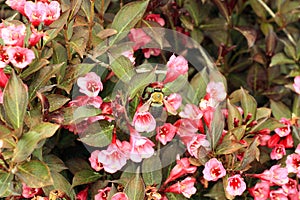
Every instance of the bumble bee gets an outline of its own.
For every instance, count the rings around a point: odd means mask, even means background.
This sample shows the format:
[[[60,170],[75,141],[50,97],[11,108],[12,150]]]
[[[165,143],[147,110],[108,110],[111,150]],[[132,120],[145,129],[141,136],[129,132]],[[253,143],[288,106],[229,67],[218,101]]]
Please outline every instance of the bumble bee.
[[[153,82],[155,83],[150,83],[144,90],[142,96],[142,98],[145,103],[140,107],[139,111],[141,112],[145,111],[149,111],[155,119],[156,118],[160,118],[162,114],[164,106],[168,112],[174,115],[176,115],[176,111],[165,99],[165,97],[163,91],[163,87],[164,87],[163,83],[159,82]]]

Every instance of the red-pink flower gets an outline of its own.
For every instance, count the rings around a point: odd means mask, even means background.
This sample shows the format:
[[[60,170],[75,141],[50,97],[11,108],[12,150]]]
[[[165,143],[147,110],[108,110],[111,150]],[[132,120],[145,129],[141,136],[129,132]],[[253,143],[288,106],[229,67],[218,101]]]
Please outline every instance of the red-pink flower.
[[[210,106],[214,107],[219,103],[223,101],[226,97],[226,90],[224,84],[221,82],[214,82],[212,81],[208,83],[206,90],[207,94],[206,93],[205,99],[209,101],[210,102]]]
[[[44,24],[47,26],[49,25],[59,18],[60,14],[60,6],[59,2],[55,1],[51,1],[48,5],[48,3],[45,3],[46,9],[46,15],[44,20]]]
[[[129,199],[125,193],[123,192],[119,192],[115,194],[111,197],[111,200],[129,200]]]
[[[103,87],[103,85],[101,81],[101,78],[94,72],[89,72],[83,77],[79,77],[77,81],[77,85],[78,85],[80,89],[78,90],[82,93],[85,94],[90,97],[94,97],[98,96],[99,92],[102,91]]]
[[[154,147],[155,145],[151,140],[146,137],[140,135],[137,131],[130,127],[130,143],[131,147],[130,154],[130,159],[135,162],[141,162],[143,158],[150,158],[154,153],[153,145]]]
[[[289,173],[297,173],[297,176],[300,177],[300,154],[290,154],[292,155],[288,155],[286,161],[286,167]]]
[[[24,183],[22,183],[22,196],[25,198],[31,198],[35,196],[36,195],[41,193],[41,189],[39,188],[33,188],[29,187]]]
[[[270,180],[271,183],[274,183],[278,185],[283,185],[287,183],[288,183],[289,180],[288,175],[288,170],[285,168],[280,167],[280,165],[273,165],[270,169],[269,171],[271,179]]]
[[[0,68],[4,68],[8,63],[9,65],[9,58],[6,51],[7,48],[5,47],[1,47],[0,45]]]
[[[91,166],[94,170],[99,171],[103,169],[103,165],[100,161],[99,163],[98,156],[100,152],[99,150],[96,150],[92,152],[90,157],[89,159]]]
[[[175,180],[180,177],[187,174],[193,174],[197,169],[197,167],[196,166],[192,166],[188,158],[185,157],[180,159],[178,155],[176,162],[177,163],[171,171],[169,176],[165,182],[164,181],[164,185],[165,185],[170,182]]]
[[[7,0],[6,3],[8,6],[9,6],[13,9],[18,11],[19,12],[23,15],[25,15],[24,10],[24,8],[26,0]]]
[[[98,190],[98,194],[95,195],[94,200],[106,200],[108,199],[108,195],[111,189],[111,187],[106,187],[106,188]]]
[[[133,65],[135,64],[134,50],[133,52],[133,50],[129,50],[122,53],[122,55],[126,57],[130,60]]]
[[[284,118],[282,118],[278,121],[280,122],[285,125],[286,125],[286,126],[279,128],[277,128],[273,131],[275,131],[275,133],[281,137],[283,137],[289,135],[291,132],[291,128],[290,130],[291,123],[288,119]]]
[[[200,147],[201,146],[205,147],[208,150],[210,150],[210,144],[208,140],[206,139],[206,135],[202,134],[195,134],[191,139],[186,145],[189,153],[191,154],[189,155],[196,157],[194,158],[198,158],[198,150]]]
[[[102,163],[103,167],[105,171],[110,173],[114,173],[121,169],[126,163],[128,158],[128,156],[123,150],[123,148],[128,148],[126,147],[130,145],[129,143],[125,141],[121,142],[119,140],[115,140],[117,141],[111,143],[107,148],[107,150],[103,150],[98,153],[98,162]]]
[[[159,24],[161,25],[159,26],[164,26],[165,24],[165,23],[164,19],[160,17],[160,14],[148,14],[145,18],[145,20],[157,22]]]
[[[186,104],[184,108],[184,110],[179,113],[179,116],[183,118],[187,118],[193,120],[198,120],[202,118],[203,114],[201,110],[200,111],[199,107],[193,104]]]
[[[226,171],[223,166],[222,163],[215,158],[211,158],[208,162],[205,163],[205,167],[203,171],[204,177],[207,181],[216,181],[220,178],[226,175]]]
[[[76,196],[76,200],[87,200],[88,195],[88,191],[89,187],[86,187],[86,188],[80,191]]]
[[[284,145],[280,144],[276,144],[278,145],[274,145],[276,146],[273,148],[271,153],[270,156],[272,160],[277,160],[281,159],[285,154],[286,156],[286,153]]]
[[[8,47],[6,51],[8,55],[9,59],[9,60],[15,67],[20,68],[24,68],[30,64],[33,60],[35,57],[35,56],[34,52],[30,49],[25,48],[17,46],[13,47]]]
[[[287,183],[283,185],[282,186],[283,191],[287,194],[290,195],[297,194],[298,190],[297,188],[298,186],[297,181],[293,179],[289,178],[289,179],[288,183]]]
[[[300,94],[300,76],[296,76],[294,79],[293,87],[294,87],[296,93]]]
[[[186,146],[188,142],[193,138],[195,134],[198,130],[198,125],[196,121],[188,119],[178,119],[174,124],[177,128],[177,133],[180,137],[181,140]]]
[[[165,83],[171,82],[175,80],[178,76],[186,74],[188,70],[188,62],[183,56],[179,56],[177,57],[174,55],[172,55],[167,63],[167,71],[166,76],[164,82]]]
[[[31,1],[26,1],[25,3],[24,10],[25,14],[28,18],[30,22],[31,22],[33,26],[37,26],[42,22],[45,20],[47,13],[47,9],[45,4],[41,2],[37,2],[35,3]]]
[[[165,189],[165,192],[169,192],[178,194],[182,194],[186,197],[189,198],[194,194],[195,194],[197,190],[194,186],[196,179],[192,177],[188,177],[183,180],[184,181],[178,182]]]
[[[270,200],[288,200],[287,194],[284,192],[282,188],[278,188],[280,189],[270,191]]]
[[[15,25],[13,24],[8,26],[7,26],[1,29],[1,36],[0,36],[3,40],[4,44],[14,46],[23,46],[24,40],[26,33],[26,26],[23,24],[19,25]]]
[[[32,28],[31,29],[31,34],[29,39],[29,43],[31,46],[35,46],[45,34],[41,31],[36,30],[38,29]]]
[[[0,90],[0,104],[3,104],[3,93],[1,89]]]
[[[135,127],[136,131],[141,132],[152,132],[156,127],[156,122],[154,118],[151,114],[151,113],[147,111],[143,112],[141,112],[137,111],[134,116],[133,119],[132,125]]]
[[[260,182],[256,183],[256,184],[253,188],[249,188],[249,192],[254,198],[254,200],[267,200],[269,196],[270,186],[268,182],[264,181]]]
[[[229,194],[233,196],[242,195],[243,193],[246,189],[246,183],[245,183],[243,178],[238,174],[235,175],[228,178],[228,183],[226,189],[226,190]]]
[[[132,29],[131,28],[130,33],[128,36],[131,41],[135,43],[133,47],[134,52],[135,51],[139,49],[141,47],[145,45],[151,41],[151,38],[141,29]]]
[[[156,56],[160,55],[161,51],[161,49],[155,48],[145,48],[143,49],[142,50],[143,54],[144,52],[144,57],[146,58],[150,58],[150,56]]]
[[[103,101],[101,97],[99,96],[94,97],[84,96],[77,96],[76,98],[68,103],[68,106],[74,106],[78,107],[88,105],[94,106],[96,108],[100,108],[102,105]]]
[[[298,144],[296,148],[295,153],[300,154],[300,144]]]
[[[180,94],[176,93],[173,93],[169,95],[166,100],[174,109],[175,110],[176,110],[181,106],[182,102],[182,98]]]
[[[163,126],[157,127],[156,132],[157,132],[156,136],[156,140],[160,141],[163,145],[166,145],[166,143],[171,141],[174,137],[177,130],[177,127],[176,127],[170,123],[165,123]]]

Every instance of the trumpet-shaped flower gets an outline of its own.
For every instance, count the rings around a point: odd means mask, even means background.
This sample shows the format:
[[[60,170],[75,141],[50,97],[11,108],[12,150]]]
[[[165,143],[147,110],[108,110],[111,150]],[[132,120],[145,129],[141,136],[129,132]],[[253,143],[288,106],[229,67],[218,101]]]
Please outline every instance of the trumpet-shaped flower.
[[[82,93],[85,94],[90,97],[94,97],[98,96],[99,92],[102,91],[103,87],[103,85],[99,76],[94,72],[89,72],[83,77],[78,78],[77,83],[80,89],[78,90]]]
[[[35,57],[35,56],[34,52],[30,49],[25,48],[17,46],[13,47],[8,47],[6,51],[8,55],[9,59],[9,60],[15,67],[20,68],[24,68],[30,64],[33,60]]]
[[[226,171],[223,166],[222,163],[215,158],[211,158],[208,162],[205,163],[205,167],[203,171],[204,177],[207,181],[216,181],[220,178],[226,175]]]
[[[194,194],[195,194],[197,190],[194,186],[196,179],[192,177],[188,177],[183,180],[184,181],[178,182],[172,185],[165,189],[165,192],[169,192],[178,194],[182,194],[186,197],[189,198]]]
[[[45,3],[46,9],[46,15],[44,20],[44,24],[47,26],[48,26],[52,23],[59,18],[60,14],[60,5],[58,1],[52,1],[48,4],[49,3]]]
[[[226,190],[229,194],[233,196],[242,195],[243,193],[246,189],[246,183],[245,183],[243,178],[238,174],[235,175],[228,178],[228,183],[226,189]]]
[[[137,111],[134,116],[133,119],[132,125],[135,127],[136,131],[141,132],[152,132],[156,127],[156,122],[154,118],[151,114],[151,113],[147,111],[143,112],[141,112]]]
[[[178,76],[186,74],[188,70],[188,63],[186,59],[182,56],[178,56],[172,55],[167,63],[167,71],[166,76],[164,82],[165,83],[171,82],[175,80]]]
[[[25,3],[24,10],[25,14],[28,18],[30,22],[31,22],[33,26],[37,26],[45,20],[47,13],[47,9],[46,4],[43,4],[45,3],[39,1],[39,2],[26,1]]]
[[[177,127],[176,127],[170,123],[165,123],[163,126],[157,127],[156,132],[157,132],[156,136],[156,140],[158,140],[164,145],[165,145],[173,139],[176,133],[177,129]]]

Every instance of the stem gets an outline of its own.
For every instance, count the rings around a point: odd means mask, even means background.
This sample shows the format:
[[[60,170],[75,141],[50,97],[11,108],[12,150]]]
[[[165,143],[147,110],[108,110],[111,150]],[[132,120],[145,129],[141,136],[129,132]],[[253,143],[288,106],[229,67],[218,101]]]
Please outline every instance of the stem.
[[[101,4],[100,17],[99,16],[100,20],[100,24],[103,28],[104,24],[104,12],[105,0],[101,0]]]
[[[264,8],[271,16],[273,18],[277,17],[276,16],[276,14],[267,6],[263,0],[257,0]],[[283,28],[283,31],[286,35],[292,44],[295,46],[297,45],[291,34],[288,32],[286,28]]]
[[[92,33],[94,22],[94,10],[95,4],[94,0],[90,0],[91,4],[90,11],[91,14],[88,22],[88,30],[89,34],[88,37],[87,48],[90,49],[92,41]]]

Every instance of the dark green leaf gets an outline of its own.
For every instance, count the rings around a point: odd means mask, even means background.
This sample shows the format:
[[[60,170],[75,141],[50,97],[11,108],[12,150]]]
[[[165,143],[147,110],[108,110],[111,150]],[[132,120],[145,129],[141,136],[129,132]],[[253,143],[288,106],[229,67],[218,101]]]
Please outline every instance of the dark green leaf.
[[[206,70],[202,70],[199,72],[191,79],[190,84],[193,89],[194,97],[192,101],[194,104],[198,104],[200,102],[201,98],[203,98],[206,93],[206,88],[208,81],[208,76],[206,72]]]
[[[31,64],[30,65],[30,66],[23,71],[20,76],[22,79],[26,78],[30,75],[36,72],[48,64],[49,64],[49,61],[46,59],[42,58],[36,61]]]
[[[235,136],[238,141],[240,141],[244,135],[246,130],[246,125],[242,125],[242,126],[237,127],[230,130],[231,133]]]
[[[132,78],[129,84],[130,84],[129,87],[128,92],[129,90],[129,97],[132,99],[140,90],[140,92],[143,91],[146,86],[151,83],[155,80],[155,75],[154,71],[149,71],[151,72],[145,73],[135,74]]]
[[[158,155],[153,155],[153,156],[147,159],[144,159],[142,165],[142,174],[145,185],[149,186],[152,185],[157,185],[158,189],[160,185],[162,180],[162,165],[160,159]]]
[[[88,145],[96,147],[104,147],[110,144],[112,139],[112,134],[114,126],[115,125],[101,125],[101,124],[97,122],[90,125],[89,126],[80,137],[79,140],[80,141]]]
[[[45,189],[50,192],[50,191],[54,190],[58,190],[63,192],[67,194],[66,195],[72,199],[75,199],[76,194],[75,193],[71,185],[67,179],[64,176],[57,172],[51,172],[51,176],[53,180],[53,184],[52,186],[48,186],[42,189],[45,191]]]
[[[186,200],[186,198],[181,194],[167,193],[166,194],[166,195],[168,199],[169,200]]]
[[[0,197],[3,197],[7,191],[10,187],[11,184],[13,180],[13,174],[2,171],[0,171]]]
[[[292,115],[290,110],[284,103],[271,100],[270,99],[271,105],[270,105],[272,112],[273,116],[277,119],[279,120],[280,119],[284,117],[285,118],[289,119],[293,116]]]
[[[239,166],[237,170],[242,170],[246,169],[247,166],[256,159],[257,161],[259,160],[260,152],[258,148],[259,143],[258,138],[255,138],[254,140],[249,146],[246,150],[244,154],[243,159]]]
[[[71,172],[72,174],[76,174],[78,172],[82,170],[89,170],[91,171],[92,169],[90,165],[86,160],[79,158],[74,158],[67,160],[65,163],[68,168]]]
[[[49,112],[52,112],[58,109],[59,109],[64,105],[70,100],[69,98],[64,96],[65,95],[55,94],[51,94],[46,96],[48,100],[50,105]]]
[[[212,150],[215,150],[216,146],[218,143],[223,131],[224,127],[224,121],[222,111],[221,113],[220,109],[216,109],[213,115],[213,119],[210,125],[210,127],[207,133],[207,138],[210,143],[210,148],[211,146]]]
[[[28,92],[27,87],[22,81],[19,77],[17,77],[13,70],[10,78],[3,92],[3,104],[5,112],[5,117],[10,124],[11,124],[14,129],[19,129],[17,128],[23,127],[23,123],[28,103]]]
[[[42,162],[35,160],[31,160],[33,161],[23,163],[17,166],[17,170],[16,175],[19,179],[29,187],[34,188],[39,188],[53,184],[53,181],[50,175],[50,171],[47,165]]]
[[[81,7],[82,1],[84,0],[72,0],[71,3],[71,12],[69,16],[69,20],[73,18],[79,10]]]
[[[272,67],[276,65],[287,64],[294,64],[295,62],[294,60],[287,57],[284,53],[281,52],[276,54],[272,57],[270,65],[270,67]]]
[[[59,125],[53,124],[47,122],[43,122],[34,127],[28,132],[23,135],[18,142],[16,147],[14,151],[13,161],[16,162],[20,162],[25,160],[33,151],[37,146],[40,141],[46,138],[52,137],[59,127]]]
[[[224,139],[221,144],[217,146],[216,153],[216,154],[220,155],[225,154],[230,154],[235,152],[239,150],[244,147],[244,145],[239,143],[239,142],[232,141],[230,140],[226,140]]]
[[[238,125],[241,125],[242,123],[242,118],[241,114],[236,106],[231,104],[231,103],[228,98],[227,102],[228,116],[227,122],[228,124],[228,129],[230,130],[234,128],[235,127],[234,122],[236,120],[238,120]]]
[[[245,118],[250,114],[252,115],[251,119],[255,119],[256,118],[256,114],[257,104],[256,100],[250,95],[242,88],[241,91],[242,92],[241,105],[244,112],[244,118]]]
[[[296,95],[293,102],[293,110],[292,111],[294,115],[300,117],[300,96],[298,95]]]
[[[251,132],[256,132],[260,130],[267,129],[269,129],[271,131],[276,130],[274,129],[279,128],[285,126],[277,120],[276,120],[272,118],[265,118],[260,120],[259,120],[257,124],[257,125],[254,126],[251,130]]]
[[[258,120],[264,118],[269,118],[271,115],[271,110],[270,108],[260,107],[262,108],[258,108],[257,111],[256,116],[256,120]]]
[[[60,172],[66,169],[68,169],[65,165],[63,161],[59,158],[56,156],[52,154],[44,156],[44,162],[47,164],[51,171],[58,172]]]
[[[82,185],[94,182],[100,178],[102,176],[98,173],[90,170],[83,170],[78,172],[74,175],[72,183],[72,187],[79,186],[77,185]]]
[[[139,173],[137,172],[133,178],[132,176],[132,178],[125,187],[124,190],[124,191],[127,195],[130,200],[139,200],[144,199],[145,193],[145,186],[143,180],[140,175]],[[138,171],[138,169],[136,170]]]
[[[122,55],[115,58],[113,55],[110,55],[111,65],[110,67],[117,77],[120,79],[125,83],[129,83],[134,75],[135,75],[135,73],[133,69],[133,65],[129,59]]]
[[[118,33],[114,36],[112,38],[110,42],[110,45],[112,45],[124,38],[127,35],[131,28],[135,26],[137,22],[141,20],[147,7],[149,0],[145,0],[147,1],[140,1],[129,3],[122,7],[119,11],[115,17],[111,26],[111,28],[112,28],[118,31]]]
[[[239,31],[247,40],[248,46],[250,49],[253,46],[256,40],[257,34],[255,30],[255,29],[247,27],[235,27],[235,30]]]
[[[201,18],[201,15],[198,1],[196,0],[188,0],[184,1],[184,8],[187,9],[187,10],[191,16],[195,24],[195,26],[198,26],[200,22]]]

